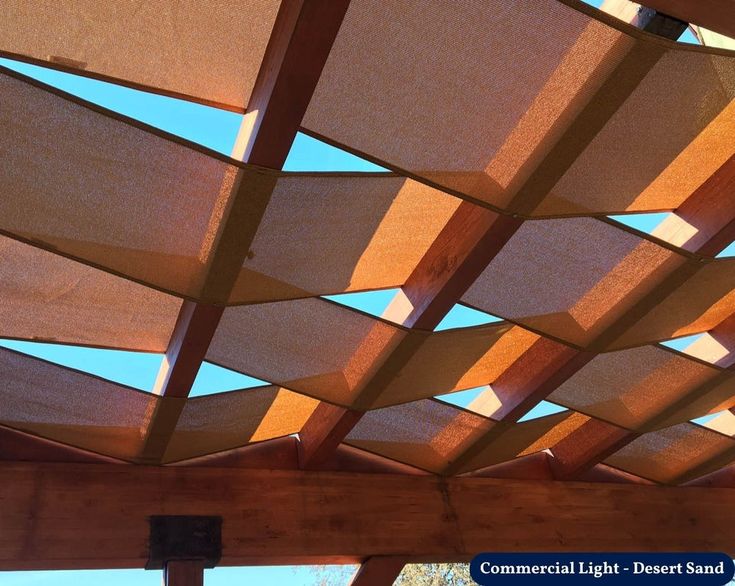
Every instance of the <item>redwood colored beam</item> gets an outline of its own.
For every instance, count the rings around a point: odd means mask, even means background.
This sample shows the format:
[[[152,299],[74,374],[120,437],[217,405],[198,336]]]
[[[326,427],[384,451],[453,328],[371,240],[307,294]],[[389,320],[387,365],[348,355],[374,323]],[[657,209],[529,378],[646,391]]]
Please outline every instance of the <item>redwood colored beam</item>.
[[[265,441],[204,456],[179,461],[166,465],[171,466],[233,467],[268,470],[282,469],[289,470],[299,470],[298,454],[300,441],[295,437],[289,436]],[[426,471],[344,444],[337,447],[332,455],[323,462],[319,469],[335,471],[387,474],[428,475]]]
[[[501,478],[531,480],[554,480],[550,465],[551,458],[547,452],[538,452],[470,472],[461,477]]]
[[[397,557],[377,556],[369,558],[361,564],[357,572],[350,582],[350,586],[392,586],[395,581],[401,572],[406,562],[405,558]]]
[[[206,353],[209,343],[213,336],[223,312],[223,308],[201,304],[186,300],[182,305],[166,353],[165,358],[157,377],[153,392],[157,394],[172,397],[187,397],[194,380],[198,372],[201,361]]]
[[[715,254],[731,243],[722,237],[724,225],[726,231],[732,223],[735,198],[732,181],[735,176],[735,158],[732,158],[682,205],[684,219],[689,223],[696,226],[705,237],[695,237],[696,242],[689,246],[695,252]],[[636,439],[640,434],[633,431],[622,432],[617,426],[592,419],[551,448],[556,457],[554,471],[561,478],[573,478],[593,467],[619,449]],[[685,397],[650,417],[642,429],[654,428],[709,390],[720,378],[705,382]],[[731,316],[712,330],[709,334],[728,348],[732,348],[735,341],[735,316]],[[729,367],[735,363],[735,352],[718,361],[718,365]],[[720,200],[731,200],[729,206],[721,207]],[[729,178],[723,182],[723,175]]]
[[[341,442],[362,417],[362,412],[341,407],[328,403],[320,402],[299,433],[299,466],[304,469],[321,467],[329,459],[330,459]]]
[[[314,91],[331,48],[349,4],[349,0],[284,0],[281,4],[248,105],[233,155],[248,163],[274,169],[282,168]],[[252,190],[241,183],[220,233],[203,295],[207,298],[226,300],[234,284],[267,205],[270,192],[267,185],[261,190]],[[184,301],[159,377],[158,392],[165,397],[187,397],[209,346],[223,311],[221,307],[189,301]],[[152,463],[162,459],[183,407],[183,402],[162,401],[150,423],[143,458]],[[243,208],[247,208],[250,225],[242,226]],[[265,194],[257,198],[252,196],[255,191]],[[271,179],[271,191],[275,184]]]
[[[408,278],[402,290],[413,308],[403,322],[404,326],[427,330],[433,330],[460,299],[519,228],[522,222],[516,218],[502,215],[463,201]]]
[[[683,21],[695,24],[730,37],[735,37],[735,3],[731,0],[641,0],[641,4],[677,18]]]
[[[733,211],[735,207],[735,155],[733,155],[685,201],[676,211],[676,215],[696,230],[695,234],[682,244],[682,248],[707,256],[715,256],[735,240],[735,217]],[[735,2],[732,7],[735,14]]]
[[[589,420],[563,438],[552,449],[553,457],[550,463],[556,479],[570,479],[580,476],[636,438],[640,434],[591,417]]]
[[[467,561],[479,551],[722,551],[735,555],[735,490],[577,482],[567,483],[478,478],[458,478],[303,471],[269,471],[228,468],[165,467],[72,464],[5,463],[0,472],[0,570],[34,569],[142,567],[148,561],[149,516],[154,515],[213,515],[222,517],[223,565],[347,562],[379,556],[398,556],[411,561]]]
[[[204,586],[204,562],[199,560],[176,560],[167,562],[164,568],[164,586]]]
[[[542,337],[536,341],[492,383],[492,390],[500,401],[501,407],[492,414],[493,419],[503,422],[515,422],[540,401],[544,399],[554,390],[590,361],[595,354],[576,350]],[[451,475],[465,471],[468,464],[493,442],[502,441],[503,434],[510,428],[501,426],[494,426],[474,442],[447,466],[442,474]]]
[[[589,362],[595,354],[567,348],[563,350],[554,347],[552,341],[541,339],[530,348],[493,383],[493,390],[498,396],[504,407],[492,416],[502,421],[515,421]],[[703,253],[716,253],[718,243],[725,247],[735,202],[732,186],[735,179],[735,157],[733,157],[689,197],[681,207],[681,218],[699,229],[700,233],[687,249]],[[636,438],[639,434],[596,419],[591,419],[554,446],[552,468],[559,477],[566,478],[585,473],[618,449]],[[644,316],[658,303],[661,297],[676,289],[693,275],[697,268],[686,264],[674,271],[630,309],[623,317],[606,329],[590,346],[597,351],[603,350]],[[644,30],[676,39],[682,33],[681,23],[649,9],[640,11],[631,3],[624,0],[607,0],[601,9]],[[496,426],[477,441],[446,468],[445,474],[455,474],[492,442],[502,441],[504,428]],[[680,222],[675,225],[677,230],[682,226]]]
[[[563,479],[576,478],[620,449],[640,436],[639,432],[623,429],[615,425],[592,418],[556,444],[552,449],[555,458],[552,467],[557,477]],[[725,372],[703,383],[683,398],[649,417],[640,430],[654,429],[715,386],[726,381],[728,376]],[[732,348],[735,340],[735,316],[731,316],[711,331],[710,335],[717,340],[721,340],[725,348]],[[721,366],[729,367],[735,364],[735,352],[718,361]],[[690,474],[696,475],[696,471],[687,471],[686,475],[681,477],[688,479]],[[729,461],[727,455],[723,460],[723,465]]]
[[[0,461],[24,461],[47,462],[128,464],[127,462],[57,442],[7,427],[0,426]]]
[[[407,326],[430,330],[436,326],[487,266],[521,225],[521,221],[513,216],[502,216],[468,203],[463,202],[407,280],[402,289],[412,308],[402,323]],[[560,178],[626,100],[663,54],[661,50],[640,51],[635,49],[624,58],[620,67],[612,72],[600,89],[549,152],[543,162],[520,188],[507,208],[520,213],[529,213],[540,203]],[[320,416],[341,422],[333,431],[314,414],[299,434],[320,458],[345,437],[344,416],[357,422],[359,415],[346,415],[344,408],[328,406]],[[363,393],[369,398],[357,397],[361,408],[369,408],[371,401],[383,389],[377,382],[386,378],[382,366],[376,377],[367,384]],[[314,466],[308,456],[303,459],[304,467]],[[392,375],[399,371],[398,365],[391,361]],[[396,351],[403,353],[405,349],[401,345]],[[536,392],[536,388],[529,390],[529,395]]]
[[[431,330],[436,327],[521,225],[522,221],[516,218],[505,216],[467,202],[462,202],[407,280],[402,291],[413,309],[403,318],[403,326]],[[317,468],[325,462],[362,417],[363,411],[347,409],[322,402],[307,421],[299,434],[302,444],[300,459],[302,468]],[[395,350],[361,392],[355,402],[368,405],[377,397],[392,377],[415,352],[415,340],[406,338]]]

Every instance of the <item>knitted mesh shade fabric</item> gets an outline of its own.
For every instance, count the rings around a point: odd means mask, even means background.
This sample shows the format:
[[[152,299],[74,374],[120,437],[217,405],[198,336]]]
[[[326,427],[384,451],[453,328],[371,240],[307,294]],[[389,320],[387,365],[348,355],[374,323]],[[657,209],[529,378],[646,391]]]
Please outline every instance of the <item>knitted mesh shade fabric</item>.
[[[690,423],[685,423],[641,436],[608,458],[605,463],[628,472],[659,482],[666,483],[674,481],[681,475],[735,447],[735,442],[730,437]],[[712,470],[702,469],[702,474]]]
[[[198,100],[242,110],[250,96],[280,4],[279,0],[256,0],[203,3],[192,0],[174,3],[163,0],[101,4],[93,0],[73,0],[59,4],[43,0],[14,0],[4,4],[5,27],[0,32],[0,48],[11,53],[82,69],[90,74],[113,78],[132,85],[149,87],[167,94],[190,96]]]
[[[367,0],[352,2],[303,124],[308,130],[472,199],[525,214],[546,216],[674,209],[734,152],[730,137],[734,123],[735,59],[730,54],[713,55],[658,39],[611,19],[599,22],[579,2],[465,2],[460,6],[444,2],[387,2],[378,14]],[[689,172],[694,160],[698,170]]]

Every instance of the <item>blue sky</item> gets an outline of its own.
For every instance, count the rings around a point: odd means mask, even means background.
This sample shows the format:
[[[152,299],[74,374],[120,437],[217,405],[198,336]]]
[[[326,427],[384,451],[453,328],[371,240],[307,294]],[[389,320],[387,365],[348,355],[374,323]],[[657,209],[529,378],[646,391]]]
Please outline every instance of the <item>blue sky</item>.
[[[0,64],[98,104],[228,155],[233,145],[242,116],[237,114],[166,97],[128,89],[89,79],[0,58]],[[71,367],[83,370],[147,391],[152,388],[162,357],[155,354],[109,351],[45,344],[0,340],[1,345]],[[4,586],[60,585],[79,586],[104,584],[110,586],[133,584],[143,586],[160,584],[160,572],[107,571],[34,572],[4,573],[0,579]],[[295,141],[284,168],[290,171],[382,171],[380,167],[300,134]],[[207,586],[247,584],[318,584],[318,576],[308,567],[276,567],[272,568],[218,568],[207,572]],[[192,391],[192,396],[256,386],[264,382],[205,363]],[[397,291],[388,290],[361,294],[331,296],[333,300],[379,316]],[[498,318],[458,305],[436,330],[497,322]],[[648,234],[667,214],[640,214],[632,216],[615,216],[617,220]],[[441,398],[464,407],[483,389],[472,389]],[[523,419],[537,417],[562,410],[559,406],[544,402]],[[681,40],[685,42],[697,42],[688,30]],[[684,342],[674,341],[671,346],[680,350]],[[735,247],[731,247],[730,254],[735,254]],[[598,6],[602,1],[588,3]]]

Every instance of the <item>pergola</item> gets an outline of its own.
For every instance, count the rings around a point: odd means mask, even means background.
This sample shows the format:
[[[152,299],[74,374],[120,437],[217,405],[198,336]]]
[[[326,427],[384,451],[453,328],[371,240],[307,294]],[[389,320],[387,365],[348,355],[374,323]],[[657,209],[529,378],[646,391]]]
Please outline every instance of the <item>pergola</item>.
[[[122,2],[9,0],[0,29],[0,55],[246,114],[231,158],[224,156],[0,67],[0,337],[166,354],[153,394],[0,348],[0,569],[123,568],[163,565],[170,586],[200,584],[205,564],[362,563],[353,585],[390,585],[406,562],[467,560],[480,551],[723,551],[735,556],[735,430],[726,411],[735,405],[735,259],[714,257],[735,239],[735,52],[674,43],[689,22],[735,36],[733,0],[646,0],[647,8],[612,0],[599,11],[576,0],[283,0]],[[298,130],[391,170],[377,173],[298,173],[281,171]],[[268,381],[266,386],[188,399],[203,360]],[[402,290],[381,319],[324,299],[325,295],[389,288]],[[482,326],[433,331],[457,302],[504,319]],[[673,212],[650,236],[608,218],[609,214]],[[487,387],[466,410],[434,397],[480,386]],[[567,408],[564,412],[518,422],[546,398]],[[684,353],[658,342],[704,332]],[[708,427],[690,420],[725,411]]]

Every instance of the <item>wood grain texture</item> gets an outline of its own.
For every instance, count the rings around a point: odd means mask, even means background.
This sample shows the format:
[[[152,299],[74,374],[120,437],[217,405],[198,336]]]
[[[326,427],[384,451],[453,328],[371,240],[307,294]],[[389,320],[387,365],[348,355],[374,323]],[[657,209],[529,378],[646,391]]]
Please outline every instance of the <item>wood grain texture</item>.
[[[176,561],[169,561],[164,568],[164,578],[163,582],[164,586],[204,586],[204,562],[196,560],[178,560]]]
[[[223,565],[282,563],[362,560],[374,556],[399,556],[414,560],[467,560],[478,551],[723,551],[735,555],[735,490],[722,489],[508,480],[485,478],[456,478],[445,480],[434,477],[302,471],[262,471],[215,468],[158,467],[105,465],[8,463],[0,467],[0,569],[123,567],[142,567],[147,559],[148,519],[150,515],[221,515],[223,519]]]
[[[502,215],[467,202],[462,202],[427,251],[402,288],[403,293],[413,308],[403,321],[404,326],[433,331],[521,225],[522,220]],[[422,340],[416,337],[405,337],[364,387],[354,402],[360,410],[351,410],[333,405],[321,404],[306,423],[300,434],[304,448],[301,454],[301,465],[305,469],[318,467],[335,450],[361,418],[361,411],[370,408],[393,378],[418,350]]]

